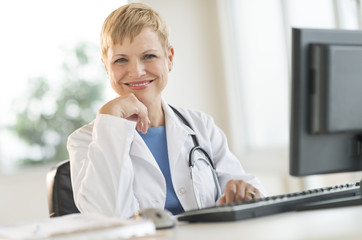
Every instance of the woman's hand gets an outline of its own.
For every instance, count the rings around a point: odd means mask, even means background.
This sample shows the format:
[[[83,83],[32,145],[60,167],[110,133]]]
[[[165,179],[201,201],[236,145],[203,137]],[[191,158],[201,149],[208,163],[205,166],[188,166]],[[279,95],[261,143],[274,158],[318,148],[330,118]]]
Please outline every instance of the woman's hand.
[[[131,93],[127,95],[118,97],[108,102],[99,109],[99,114],[107,114],[115,116],[137,122],[136,128],[143,133],[146,134],[148,129],[150,125],[150,121],[148,117],[148,113],[147,108],[143,103],[139,101],[135,95]]]
[[[219,203],[222,204],[228,204],[233,202],[237,202],[245,200],[250,200],[260,198],[260,193],[258,189],[254,187],[250,184],[242,180],[231,180],[227,182],[225,189],[224,195],[220,198]]]

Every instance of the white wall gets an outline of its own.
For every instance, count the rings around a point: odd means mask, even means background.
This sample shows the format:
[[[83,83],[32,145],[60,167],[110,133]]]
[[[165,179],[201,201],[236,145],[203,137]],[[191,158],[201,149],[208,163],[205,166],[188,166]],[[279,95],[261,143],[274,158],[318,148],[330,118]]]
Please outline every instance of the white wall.
[[[48,206],[46,188],[46,172],[50,169],[47,165],[46,167],[28,169],[19,171],[19,172],[7,175],[0,175],[0,223],[8,223],[12,222],[43,218],[48,218]]]

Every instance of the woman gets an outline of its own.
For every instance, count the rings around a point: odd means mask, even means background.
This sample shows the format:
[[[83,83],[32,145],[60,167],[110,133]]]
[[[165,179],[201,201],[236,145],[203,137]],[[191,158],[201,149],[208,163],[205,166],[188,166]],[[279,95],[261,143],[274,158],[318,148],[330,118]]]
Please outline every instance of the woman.
[[[228,149],[226,139],[223,133],[205,113],[179,108],[170,108],[161,95],[168,82],[168,73],[172,70],[174,51],[168,40],[168,33],[166,25],[157,12],[143,4],[133,3],[121,7],[110,14],[104,23],[101,33],[102,60],[112,87],[119,96],[103,105],[93,122],[75,131],[68,139],[68,148],[71,164],[71,173],[75,202],[81,212],[99,212],[110,216],[131,217],[137,210],[151,207],[169,209],[174,215],[192,209],[207,207],[217,204],[224,204],[262,196],[263,187],[255,177],[245,173],[237,158]],[[206,152],[196,151],[193,159],[205,159],[208,154],[211,162],[215,167],[218,181],[214,180],[208,161],[197,160],[193,169],[193,179],[190,178],[189,153],[194,146],[194,141],[192,136],[196,136],[200,145]],[[217,191],[220,184],[221,192]]]

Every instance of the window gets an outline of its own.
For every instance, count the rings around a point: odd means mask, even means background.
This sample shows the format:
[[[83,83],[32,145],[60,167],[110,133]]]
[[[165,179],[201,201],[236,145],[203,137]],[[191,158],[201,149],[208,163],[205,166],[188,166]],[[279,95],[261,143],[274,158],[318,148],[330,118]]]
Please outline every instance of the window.
[[[234,1],[235,29],[239,52],[238,53],[241,85],[241,95],[243,104],[244,128],[245,141],[247,149],[253,149],[268,148],[286,146],[288,139],[288,74],[287,51],[285,43],[282,14],[279,1],[262,1]]]
[[[339,179],[334,175],[326,179],[322,179],[310,177],[297,180],[289,177],[288,170],[289,129],[291,62],[291,27],[308,28],[326,28],[361,29],[362,24],[360,0],[256,0],[252,1],[244,0],[231,0],[225,8],[224,19],[229,18],[229,22],[222,25],[228,30],[223,30],[225,36],[229,36],[230,39],[224,39],[224,48],[229,50],[229,55],[224,59],[233,67],[227,66],[230,86],[239,86],[238,91],[229,86],[230,99],[229,103],[234,104],[233,113],[232,129],[239,129],[233,132],[231,149],[243,160],[243,166],[259,176],[271,193],[296,191],[302,188],[308,188],[324,185],[332,185]],[[351,174],[344,174],[345,182],[353,182],[356,177]],[[226,12],[233,13],[226,16]]]
[[[243,0],[234,0],[232,5],[233,29],[235,34],[239,74],[240,98],[242,111],[243,132],[244,140],[247,151],[283,148],[287,150],[289,139],[289,99],[291,55],[291,27],[359,29],[360,23],[360,1],[354,0],[343,1],[323,0],[293,0],[289,1],[277,0],[257,0],[253,1]]]
[[[2,1],[0,5],[0,28],[2,32],[0,42],[1,64],[0,73],[2,78],[0,92],[0,110],[1,114],[0,123],[0,170],[7,171],[12,169],[19,165],[42,163],[50,161],[60,161],[68,157],[65,147],[67,135],[77,127],[93,118],[98,107],[105,95],[106,77],[104,69],[100,60],[99,41],[99,35],[104,19],[115,9],[126,3],[126,0],[87,1],[83,0],[74,1],[70,0],[58,1],[36,0],[30,1],[22,0]]]

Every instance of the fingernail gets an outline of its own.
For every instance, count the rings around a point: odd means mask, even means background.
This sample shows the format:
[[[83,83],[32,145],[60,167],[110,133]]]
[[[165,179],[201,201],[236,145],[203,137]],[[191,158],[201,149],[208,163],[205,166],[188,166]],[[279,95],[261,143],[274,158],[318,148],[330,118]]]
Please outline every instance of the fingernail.
[[[143,124],[142,127],[144,134],[146,134],[148,129],[148,126],[145,126],[145,124]]]

